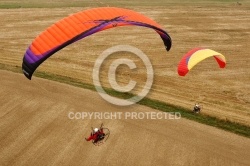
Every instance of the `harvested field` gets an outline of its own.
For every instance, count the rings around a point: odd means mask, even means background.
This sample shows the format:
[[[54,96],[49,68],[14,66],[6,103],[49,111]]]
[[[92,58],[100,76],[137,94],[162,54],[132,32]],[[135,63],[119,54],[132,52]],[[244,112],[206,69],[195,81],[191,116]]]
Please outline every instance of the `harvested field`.
[[[96,60],[103,51],[113,46],[126,44],[139,48],[149,57],[154,69],[154,83],[147,97],[191,109],[196,102],[201,103],[203,107],[202,114],[208,115],[250,126],[250,60],[249,56],[250,48],[250,4],[248,0],[237,1],[217,1],[209,0],[201,2],[197,0],[179,2],[170,0],[140,1],[107,0],[99,1],[48,1],[8,1],[0,0],[0,36],[0,65],[8,65],[14,67],[21,67],[24,52],[35,37],[53,23],[69,15],[92,7],[109,6],[125,7],[141,13],[155,20],[172,36],[173,45],[170,51],[166,52],[161,39],[155,32],[149,29],[140,27],[119,27],[97,33],[66,47],[52,56],[39,67],[38,71],[70,77],[86,83],[93,84],[92,71]],[[139,105],[134,105],[127,107],[120,107],[107,103],[95,92],[35,77],[30,81],[21,74],[0,70],[0,165],[127,165],[219,165],[249,165],[250,140],[244,137],[182,118],[178,120],[128,119],[69,119],[69,113],[86,112],[156,112],[160,111]],[[146,77],[146,68],[140,59],[132,54],[124,53],[111,55],[103,64],[100,78],[103,86],[110,88],[110,84],[107,79],[109,66],[113,61],[122,57],[132,59],[138,65],[136,69],[131,70],[126,66],[120,66],[117,71],[117,82],[121,85],[127,85],[129,80],[137,81],[137,86],[132,92],[136,94],[141,90],[145,83]],[[219,69],[213,58],[207,59],[199,64],[185,77],[178,76],[177,69],[178,62],[184,54],[194,47],[206,47],[222,53],[227,59],[227,65],[225,69]],[[83,139],[89,135],[91,127],[97,127],[102,123],[111,130],[110,139],[103,145],[97,148]]]
[[[170,6],[166,8],[152,7],[142,7],[136,6],[130,8],[148,16],[158,22],[168,31],[172,38],[173,42],[172,49],[167,53],[164,48],[161,40],[155,32],[146,28],[136,27],[120,27],[97,33],[69,46],[58,52],[37,69],[40,71],[44,71],[76,78],[87,83],[92,83],[92,72],[95,60],[106,49],[112,46],[122,44],[126,44],[134,46],[140,49],[149,57],[154,68],[154,83],[151,91],[148,97],[192,109],[195,102],[200,102],[203,106],[203,113],[241,123],[249,125],[250,119],[250,86],[249,88],[250,74],[248,71],[250,67],[249,49],[248,45],[250,38],[250,23],[249,6],[237,5],[233,4],[212,6],[206,7],[206,5],[196,5]],[[23,55],[26,49],[33,39],[47,27],[56,21],[72,13],[84,10],[84,8],[71,7],[73,8],[13,9],[1,9],[0,15],[1,21],[1,51],[0,62],[6,64],[16,66],[21,66]],[[199,64],[185,77],[179,77],[176,71],[177,65],[182,56],[192,48],[199,46],[213,49],[225,55],[227,59],[227,67],[223,70],[219,69],[215,61],[211,58]],[[132,55],[116,55],[106,60],[108,66],[114,59],[121,57],[128,57],[134,59],[137,65],[137,70],[132,71],[125,67],[121,67],[118,71],[118,81],[121,85],[126,84],[128,80],[133,79],[138,83],[134,93],[140,91],[145,81],[145,67],[140,60]],[[104,86],[110,87],[107,78],[107,67],[104,66],[102,73],[102,81]]]
[[[101,98],[95,92],[83,89],[77,88],[67,85],[37,78],[32,81],[27,80],[22,74],[17,74],[0,70],[2,81],[0,81],[0,146],[0,165],[4,166],[15,165],[122,165],[174,165],[178,166],[185,165],[211,165],[215,166],[228,165],[247,166],[250,162],[249,156],[250,148],[250,139],[243,137],[209,126],[208,126],[182,118],[177,120],[169,119],[163,119],[159,120],[151,119],[108,119],[104,120],[87,118],[83,119],[70,119],[69,113],[86,112],[109,112],[113,113],[118,112],[160,112],[137,104],[129,107],[119,107],[109,104]],[[97,127],[102,123],[110,129],[111,133],[110,137],[104,145],[97,147],[83,139],[89,135],[92,127]]]

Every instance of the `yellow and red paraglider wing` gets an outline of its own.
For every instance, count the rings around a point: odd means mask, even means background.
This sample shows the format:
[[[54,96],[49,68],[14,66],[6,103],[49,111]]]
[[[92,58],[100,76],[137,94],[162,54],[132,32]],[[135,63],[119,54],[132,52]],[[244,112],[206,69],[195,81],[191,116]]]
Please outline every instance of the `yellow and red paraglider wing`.
[[[178,65],[178,74],[181,76],[185,76],[195,65],[199,63],[205,59],[210,57],[214,57],[216,60],[220,68],[224,68],[226,64],[226,60],[224,56],[221,54],[215,51],[210,49],[199,48],[195,48],[191,50],[186,54],[184,55]]]
[[[159,34],[163,41],[167,51],[169,51],[171,47],[171,39],[167,32],[163,30],[159,24],[147,17],[141,14],[131,10],[121,8],[109,7],[103,7],[101,8],[95,8],[76,13],[65,18],[57,22],[48,28],[37,37],[34,40],[28,48],[24,56],[22,66],[23,72],[27,78],[31,79],[33,73],[40,64],[56,52],[70,44],[75,42],[88,36],[100,31],[111,28],[119,26],[131,25],[134,26],[141,26],[153,29]]]

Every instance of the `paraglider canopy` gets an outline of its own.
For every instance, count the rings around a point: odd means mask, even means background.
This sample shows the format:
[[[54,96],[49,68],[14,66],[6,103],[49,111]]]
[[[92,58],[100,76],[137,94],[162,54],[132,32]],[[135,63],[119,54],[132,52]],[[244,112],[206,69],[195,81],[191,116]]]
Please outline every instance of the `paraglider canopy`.
[[[224,68],[226,65],[226,58],[221,54],[215,51],[210,49],[200,48],[195,48],[191,50],[183,56],[178,65],[178,74],[181,76],[185,76],[195,65],[199,63],[205,59],[210,57],[214,57],[218,64],[220,68]]]
[[[129,25],[134,26],[140,26],[150,28],[156,31],[160,36],[164,44],[167,51],[169,51],[171,47],[172,42],[170,37],[167,32],[163,30],[159,24],[147,17],[141,14],[131,10],[121,8],[109,7],[102,7],[100,8],[94,8],[76,13],[64,18],[50,26],[37,37],[33,41],[24,54],[22,68],[24,75],[29,79],[31,79],[33,73],[39,65],[56,52],[60,50],[68,45],[86,37],[100,31],[119,26],[125,26]]]

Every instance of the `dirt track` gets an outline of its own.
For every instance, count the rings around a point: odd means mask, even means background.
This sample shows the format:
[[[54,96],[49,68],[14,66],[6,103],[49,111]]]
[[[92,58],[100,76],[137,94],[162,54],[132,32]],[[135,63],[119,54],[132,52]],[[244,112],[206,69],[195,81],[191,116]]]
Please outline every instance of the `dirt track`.
[[[1,78],[0,87],[0,165],[111,165],[214,165],[248,165],[250,161],[249,157],[250,153],[250,139],[246,138],[211,127],[207,126],[181,118],[180,120],[149,120],[145,119],[141,120],[122,119],[114,120],[95,120],[91,119],[77,120],[70,120],[68,117],[69,112],[76,112],[93,111],[102,112],[106,111],[111,112],[133,111],[142,112],[146,111],[150,112],[157,111],[142,106],[136,105],[129,107],[118,107],[111,105],[106,102],[96,93],[91,91],[37,78],[35,78],[31,81],[27,80],[23,75],[5,71],[0,71]],[[90,127],[98,126],[102,121],[111,131],[111,135],[107,142],[102,146],[96,147],[83,139],[90,133]]]

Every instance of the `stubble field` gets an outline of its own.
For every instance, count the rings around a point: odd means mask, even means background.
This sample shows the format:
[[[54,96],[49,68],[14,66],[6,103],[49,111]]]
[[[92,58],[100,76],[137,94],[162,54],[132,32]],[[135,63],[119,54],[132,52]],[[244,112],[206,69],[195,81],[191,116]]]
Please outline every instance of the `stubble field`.
[[[95,61],[100,54],[109,47],[121,44],[126,44],[134,46],[140,49],[149,57],[154,69],[154,83],[148,97],[151,98],[192,109],[195,102],[200,102],[203,106],[203,113],[241,123],[249,125],[250,119],[250,87],[249,83],[250,79],[249,66],[250,59],[248,55],[249,51],[250,24],[249,5],[245,4],[239,5],[235,2],[223,4],[219,3],[210,4],[206,5],[202,4],[183,5],[153,6],[127,6],[129,8],[144,14],[159,23],[172,37],[173,45],[170,51],[166,52],[159,36],[154,32],[146,28],[138,27],[121,27],[115,28],[95,34],[69,46],[58,52],[37,69],[38,70],[76,78],[84,82],[92,84],[92,72]],[[90,7],[69,7],[67,8],[61,8],[1,9],[0,15],[1,21],[1,54],[0,59],[1,63],[16,66],[21,66],[23,54],[32,40],[46,28],[55,22],[73,13],[89,8]],[[220,69],[213,58],[207,59],[199,64],[185,77],[178,76],[177,71],[178,62],[185,53],[195,47],[203,47],[212,49],[221,53],[227,57],[227,65],[225,69]],[[115,58],[124,57],[132,58],[137,63],[137,70],[131,71],[125,66],[119,67],[117,78],[121,85],[126,85],[130,79],[137,81],[137,86],[133,92],[137,93],[144,85],[146,77],[145,71],[145,67],[140,60],[132,55],[126,55],[122,54],[113,56],[105,61],[108,66]],[[102,82],[104,86],[110,87],[107,76],[108,67],[103,66],[102,73]],[[104,5],[108,5],[95,2],[97,6]]]
[[[24,52],[35,37],[46,28],[62,18],[71,14],[91,7],[104,6],[123,6],[142,13],[158,22],[172,36],[173,46],[167,53],[159,36],[151,30],[140,27],[120,27],[101,32],[88,37],[69,46],[58,52],[36,70],[71,77],[92,84],[92,72],[95,61],[102,52],[109,47],[121,44],[127,44],[141,49],[149,58],[154,68],[154,83],[148,97],[191,109],[196,101],[204,105],[201,113],[250,125],[250,90],[249,57],[250,27],[249,2],[244,0],[240,6],[234,0],[227,3],[208,1],[201,3],[178,3],[174,1],[133,1],[77,1],[43,2],[40,8],[32,8],[38,5],[39,1],[0,1],[0,6],[11,9],[0,9],[0,51],[0,65],[21,66]],[[0,70],[0,165],[125,165],[240,165],[249,165],[250,139],[244,137],[182,118],[178,120],[122,119],[101,120],[97,119],[69,119],[68,114],[80,112],[157,112],[159,111],[140,105],[135,105],[127,107],[120,107],[107,103],[95,92],[35,77],[31,81],[26,79],[23,74]],[[219,69],[214,59],[208,59],[199,64],[185,77],[179,77],[177,73],[177,65],[182,56],[191,49],[199,46],[210,48],[223,54],[227,59],[227,65],[225,69]],[[144,85],[146,77],[145,68],[140,59],[131,54],[116,54],[108,58],[102,69],[101,78],[103,86],[110,87],[107,78],[108,65],[117,58],[125,57],[133,59],[138,69],[131,70],[124,66],[118,67],[117,76],[118,83],[125,86],[131,78],[138,83],[133,93],[137,93]],[[92,127],[97,127],[102,123],[111,130],[110,139],[102,146],[96,147],[83,139],[89,135]]]

